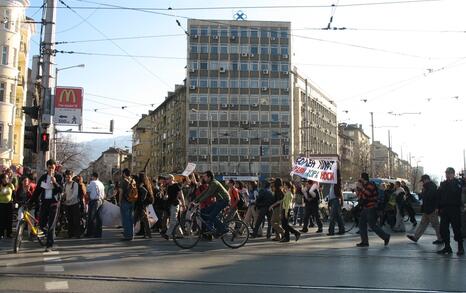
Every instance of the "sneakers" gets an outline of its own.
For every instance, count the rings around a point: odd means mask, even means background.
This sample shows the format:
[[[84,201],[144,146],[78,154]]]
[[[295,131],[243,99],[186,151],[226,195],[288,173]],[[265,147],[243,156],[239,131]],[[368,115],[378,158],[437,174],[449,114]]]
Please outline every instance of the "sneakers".
[[[417,241],[417,239],[412,235],[406,235],[407,238],[416,243]]]
[[[451,247],[448,246],[447,248],[447,246],[441,250],[437,251],[437,254],[446,255],[452,254],[452,250]]]
[[[45,252],[52,252],[53,250],[53,248],[51,247],[46,247]]]
[[[298,230],[303,233],[307,233],[309,231],[306,229],[300,229],[302,230]]]
[[[435,240],[432,244],[436,245],[440,245],[444,243],[442,240]]]
[[[280,242],[285,243],[286,242],[290,242],[290,239],[284,238],[279,241]]]
[[[355,245],[358,247],[369,247],[369,243],[366,243],[362,242]]]
[[[346,233],[343,229],[342,231],[340,231],[336,234],[340,235],[344,235]]]
[[[295,236],[295,241],[298,241],[300,238],[301,234],[300,233],[296,233]]]
[[[384,246],[387,246],[389,243],[391,237],[390,233],[386,239],[384,239]]]

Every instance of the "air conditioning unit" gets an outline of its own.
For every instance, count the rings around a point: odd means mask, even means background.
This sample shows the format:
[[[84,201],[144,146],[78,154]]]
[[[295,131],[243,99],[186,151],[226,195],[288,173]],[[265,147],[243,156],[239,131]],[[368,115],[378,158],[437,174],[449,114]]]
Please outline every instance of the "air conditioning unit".
[[[262,73],[265,74],[269,74],[269,71],[267,70],[263,70]]]
[[[222,108],[228,108],[228,104],[222,104]]]
[[[257,121],[252,121],[252,124],[255,125],[257,124]]]
[[[242,124],[248,124],[249,122],[245,120],[246,121],[242,121]]]
[[[249,55],[246,53],[241,53],[242,58],[243,57],[247,57]]]
[[[259,104],[255,103],[251,105],[254,107],[258,107],[258,105]]]
[[[195,124],[195,121],[190,121],[191,126],[192,125]]]
[[[284,90],[285,92],[289,92],[289,88],[285,88]]]
[[[218,40],[220,38],[216,35],[214,36],[213,37],[214,40]]]
[[[191,73],[194,73],[195,71],[194,67],[193,69],[192,67],[190,70]]]
[[[250,54],[250,57],[254,57],[255,55],[254,54]]]
[[[276,37],[271,37],[271,40],[274,41],[276,40]]]
[[[234,40],[236,39],[236,36],[231,36],[231,39]]]
[[[207,159],[207,156],[205,155],[201,157],[204,159]]]
[[[286,142],[289,142],[289,139],[287,138],[283,140]]]
[[[288,75],[289,75],[289,71],[283,71],[283,74]]]
[[[249,139],[247,138],[243,139],[247,142],[249,142]]]
[[[191,36],[195,39],[196,39],[200,36],[196,35]]]
[[[220,67],[219,71],[223,73],[226,71],[224,67]]]
[[[267,91],[269,89],[267,87],[263,87],[262,90],[263,91]]]
[[[263,141],[265,142],[269,142],[269,138],[264,138]]]
[[[283,53],[282,58],[287,59],[289,58],[289,55],[288,54],[284,54]]]
[[[192,90],[196,89],[196,86],[190,86],[191,91]]]

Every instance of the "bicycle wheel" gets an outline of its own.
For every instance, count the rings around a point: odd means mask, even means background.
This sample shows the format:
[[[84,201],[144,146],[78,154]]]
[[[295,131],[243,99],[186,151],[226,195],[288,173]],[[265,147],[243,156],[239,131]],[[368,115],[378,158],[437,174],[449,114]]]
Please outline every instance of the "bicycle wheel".
[[[36,226],[37,232],[37,233],[36,237],[38,241],[41,246],[45,246],[45,240],[46,236],[43,231],[38,227],[40,226]]]
[[[192,248],[199,242],[202,235],[202,232],[198,225],[190,220],[185,220],[176,224],[174,229],[172,235],[174,241],[177,246],[183,249],[188,249]]]
[[[345,222],[345,231],[346,233],[350,231],[356,226],[356,222],[354,220],[350,222]]]
[[[24,229],[26,225],[26,223],[23,219],[19,222],[18,229],[16,232],[16,235],[13,248],[14,253],[19,253],[23,237]]]
[[[245,245],[249,238],[250,233],[247,225],[243,221],[237,220],[231,220],[225,223],[229,231],[224,235],[221,238],[224,244],[229,247],[235,249],[239,248]]]

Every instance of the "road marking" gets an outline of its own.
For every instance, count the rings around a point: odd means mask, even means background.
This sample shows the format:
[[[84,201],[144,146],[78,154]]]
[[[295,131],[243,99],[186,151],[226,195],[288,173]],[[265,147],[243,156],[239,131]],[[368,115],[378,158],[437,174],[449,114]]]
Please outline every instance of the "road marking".
[[[45,282],[45,289],[48,290],[65,290],[69,289],[68,282],[69,281],[53,281],[49,282]]]
[[[46,262],[60,262],[61,260],[61,258],[59,257],[44,257],[43,261]]]
[[[47,265],[45,266],[44,267],[44,271],[47,272],[64,272],[64,267],[60,265]]]

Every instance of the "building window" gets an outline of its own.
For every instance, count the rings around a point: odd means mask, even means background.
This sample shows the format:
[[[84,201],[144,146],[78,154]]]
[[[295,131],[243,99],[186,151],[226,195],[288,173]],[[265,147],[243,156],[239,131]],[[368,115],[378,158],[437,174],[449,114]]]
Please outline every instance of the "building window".
[[[199,96],[199,104],[207,104],[208,102],[207,103],[208,99],[207,96]]]
[[[244,54],[248,54],[249,52],[249,45],[241,45],[240,52],[240,53]]]
[[[257,80],[250,80],[250,88],[259,88],[259,81]]]
[[[247,130],[240,130],[240,137],[243,139],[247,139],[249,136],[249,131]],[[248,121],[246,120],[248,119],[244,120],[244,121]]]
[[[271,67],[271,71],[274,72],[278,72],[279,70],[279,64],[277,63],[272,63]]]
[[[210,82],[210,88],[218,88],[218,80],[216,79],[211,79]]]
[[[238,28],[234,27],[232,27],[230,31],[230,35],[233,37],[238,37]]]
[[[268,55],[269,53],[269,47],[267,46],[261,46],[261,54],[264,55]]]
[[[200,31],[200,35],[203,36],[208,36],[208,27],[201,27]]]
[[[267,28],[261,28],[260,33],[260,37],[263,38],[267,38],[269,35],[269,31],[268,33],[269,29]]]
[[[279,105],[279,97],[277,96],[271,96],[271,105]]]
[[[257,38],[258,36],[258,29],[254,28],[251,28],[250,33],[250,37],[253,38]]]
[[[203,70],[207,70],[208,68],[208,63],[206,62],[200,62],[200,69]]]
[[[206,79],[200,79],[199,83],[199,87],[204,88],[205,88],[209,85],[208,84]]]
[[[228,113],[226,112],[220,112],[220,121],[228,121]]]
[[[196,87],[197,85],[197,79],[190,79],[190,86],[192,87]]]
[[[279,113],[275,112],[272,112],[270,118],[271,116],[271,122],[279,122]]]
[[[212,47],[211,45],[210,52],[212,54],[218,54],[218,47],[217,45],[213,45]]]
[[[190,130],[189,133],[189,138],[192,139],[197,139],[198,137],[198,131],[196,130]]]
[[[16,68],[17,64],[17,50],[15,47],[13,50],[14,55],[13,56],[13,64]],[[21,73],[21,70],[20,71]]]
[[[238,96],[230,96],[230,104],[234,105],[238,105],[239,103],[239,101]]]
[[[3,24],[4,22],[4,27],[6,30],[10,30],[11,26],[11,11],[9,9],[5,9],[4,12],[4,17]]]
[[[242,105],[249,105],[249,97],[247,96],[240,96],[239,100],[239,104]]]
[[[228,80],[224,79],[220,79],[220,88],[224,89],[228,88]]]
[[[228,148],[224,147],[220,147],[219,150],[219,155],[224,156],[228,155]]]
[[[226,95],[223,95],[219,96],[219,104],[228,104],[228,97]]]
[[[239,86],[238,80],[236,79],[231,79],[230,82],[230,88],[238,88]]]
[[[249,88],[249,80],[247,79],[241,79],[240,82],[240,88]]]
[[[251,45],[251,49],[250,50],[251,54],[253,54],[257,55],[258,53],[258,46],[256,45]]]
[[[259,146],[252,146],[249,150],[251,156],[258,156],[259,154]]]
[[[261,82],[261,87],[263,88],[267,88],[269,87],[269,83],[268,79],[262,79]]]
[[[216,28],[211,28],[211,34],[209,35],[214,36],[218,36],[218,29]]]
[[[244,147],[240,147],[239,150],[239,154],[242,156],[247,156],[248,154],[248,148]]]
[[[208,138],[208,129],[206,128],[203,128],[199,129],[199,138]]]
[[[251,112],[250,113],[250,120],[253,122],[258,122],[259,120],[259,112],[255,111]]]
[[[198,46],[196,45],[191,45],[190,48],[190,52],[193,53],[198,53]]]
[[[267,96],[261,96],[260,99],[260,104],[263,105],[269,105],[269,97]]]
[[[231,147],[230,150],[230,155],[233,156],[238,156],[238,148],[235,147]]]
[[[233,54],[238,54],[239,52],[239,48],[237,44],[231,44],[230,47],[230,53]]]
[[[191,27],[190,30],[190,35],[193,36],[198,35],[198,28],[196,27]]]
[[[217,103],[218,105],[218,97],[216,96],[210,96],[210,104],[216,105]]]
[[[285,123],[289,123],[289,114],[287,113],[281,113],[280,116],[280,122]]]
[[[244,27],[241,27],[240,30],[240,36],[243,37],[248,37],[248,28]]]
[[[11,84],[10,87],[10,103],[13,104],[14,104],[15,100],[15,95],[16,97],[15,91],[16,93],[16,88],[14,84]]]
[[[8,46],[2,46],[2,65],[8,65]]]
[[[223,54],[228,54],[228,45],[226,44],[222,44],[220,47],[220,53]]]
[[[259,64],[255,62],[251,63],[250,64],[250,70],[256,72],[259,70]]]
[[[268,122],[269,120],[269,112],[261,112],[260,115],[260,121],[263,122]]]
[[[278,52],[278,47],[276,46],[272,46],[270,50],[272,56],[273,55],[278,55],[279,51]]]
[[[243,71],[248,71],[248,63],[246,63],[242,62],[240,65],[240,70]]]
[[[262,71],[267,70],[269,70],[269,63],[268,62],[266,63],[262,63],[260,64],[261,68]]]
[[[6,91],[6,84],[2,82],[1,84],[0,82],[0,101],[2,102],[6,102],[5,89]]]
[[[250,103],[253,104],[257,104],[258,106],[259,102],[259,97],[257,96],[251,96],[250,99]]]
[[[288,38],[288,33],[287,29],[283,29],[282,27],[282,30],[280,32],[280,37],[282,38],[286,38],[284,39]]]
[[[289,54],[288,47],[281,47],[280,51],[281,50],[280,54],[281,53],[283,55],[288,55]]]
[[[4,131],[3,127],[3,123],[0,123],[0,148],[3,147],[3,136],[4,138],[3,129]]]
[[[200,53],[207,54],[208,52],[208,46],[206,44],[202,44],[200,47]]]
[[[239,116],[238,112],[234,111],[232,112],[230,112],[230,121],[237,121],[239,120]]]
[[[218,70],[219,66],[218,63],[219,65],[218,61],[210,61],[209,64],[209,70]]]
[[[285,63],[282,63],[281,66],[281,71],[289,71],[289,65]]]

